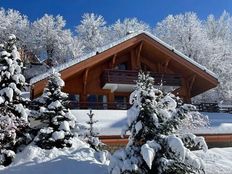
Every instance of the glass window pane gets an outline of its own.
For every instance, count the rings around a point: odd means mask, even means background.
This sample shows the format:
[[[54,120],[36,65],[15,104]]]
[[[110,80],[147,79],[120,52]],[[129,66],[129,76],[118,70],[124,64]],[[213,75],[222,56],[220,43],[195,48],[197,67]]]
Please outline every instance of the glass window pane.
[[[68,101],[69,99],[69,104],[71,109],[75,109],[78,108],[78,104],[80,100],[80,95],[78,94],[69,94]]]
[[[126,102],[127,104],[127,100],[126,96],[115,96],[116,107],[119,109],[127,109],[127,105]]]

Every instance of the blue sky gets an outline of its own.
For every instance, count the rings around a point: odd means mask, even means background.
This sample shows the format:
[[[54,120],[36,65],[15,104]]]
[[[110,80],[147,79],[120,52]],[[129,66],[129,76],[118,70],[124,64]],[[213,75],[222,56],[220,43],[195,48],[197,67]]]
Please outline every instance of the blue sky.
[[[4,9],[10,8],[15,9],[28,16],[31,21],[35,20],[38,18],[42,17],[45,13],[49,14],[58,15],[58,14],[62,15],[67,22],[67,27],[73,30],[75,26],[79,24],[82,15],[86,12],[92,12],[103,15],[108,24],[114,23],[117,19],[123,19],[126,17],[136,17],[139,19],[144,21],[149,24],[153,27],[159,21],[160,21],[170,14],[177,14],[186,12],[191,11],[196,12],[201,19],[205,19],[209,14],[214,14],[215,16],[219,16],[225,10],[232,14],[232,0],[113,0],[47,0],[0,0],[0,6],[6,8]]]

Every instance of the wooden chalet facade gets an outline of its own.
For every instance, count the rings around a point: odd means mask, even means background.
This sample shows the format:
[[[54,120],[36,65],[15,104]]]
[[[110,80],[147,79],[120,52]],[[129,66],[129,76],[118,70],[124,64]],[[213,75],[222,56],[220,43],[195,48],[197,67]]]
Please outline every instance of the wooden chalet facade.
[[[66,82],[63,91],[70,94],[70,99],[72,102],[72,107],[76,108],[109,109],[126,109],[128,106],[129,95],[133,90],[137,76],[139,70],[149,71],[155,79],[155,85],[159,86],[162,82],[162,88],[168,92],[172,92],[182,98],[186,102],[191,102],[191,98],[208,90],[217,86],[218,81],[214,74],[208,70],[182,54],[149,33],[143,32],[135,34],[131,34],[120,40],[100,49],[95,52],[85,56],[79,60],[73,61],[57,67],[57,69],[61,74],[62,79]],[[46,77],[50,74],[48,73],[39,76],[31,80],[31,97],[35,98],[41,95],[46,84]]]

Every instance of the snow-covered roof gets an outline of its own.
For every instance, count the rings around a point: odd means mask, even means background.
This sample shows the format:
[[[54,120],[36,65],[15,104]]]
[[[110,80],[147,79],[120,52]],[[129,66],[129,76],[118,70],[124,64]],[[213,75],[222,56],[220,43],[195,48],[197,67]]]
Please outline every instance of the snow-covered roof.
[[[152,34],[148,32],[144,31],[139,31],[141,32],[135,32],[124,37],[116,41],[110,43],[102,47],[100,47],[93,51],[78,58],[65,63],[58,66],[55,69],[59,72],[68,68],[83,61],[92,57],[96,55],[96,52],[101,53],[115,46],[124,42],[141,34],[144,34],[148,36],[154,40],[167,48],[181,57],[189,62],[193,64],[204,71],[212,76],[217,79],[217,75],[211,71],[209,70],[204,66],[203,66],[190,58],[163,41],[158,38]],[[45,73],[39,75],[35,77],[30,80],[30,84],[33,84],[46,78],[52,73],[52,70],[50,70]]]

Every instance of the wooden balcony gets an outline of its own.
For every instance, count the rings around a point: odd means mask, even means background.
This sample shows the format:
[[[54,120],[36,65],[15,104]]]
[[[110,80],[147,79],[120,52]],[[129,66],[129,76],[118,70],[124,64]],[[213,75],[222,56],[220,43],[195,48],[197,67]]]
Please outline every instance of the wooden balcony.
[[[101,81],[103,89],[105,85],[108,84],[116,84],[133,85],[135,84],[138,77],[138,71],[130,70],[123,70],[105,69],[102,75]],[[154,78],[155,82],[154,86],[155,85],[160,85],[162,84],[164,86],[181,86],[182,80],[182,79],[181,75],[177,74],[166,74],[156,73],[150,72],[151,76]]]

